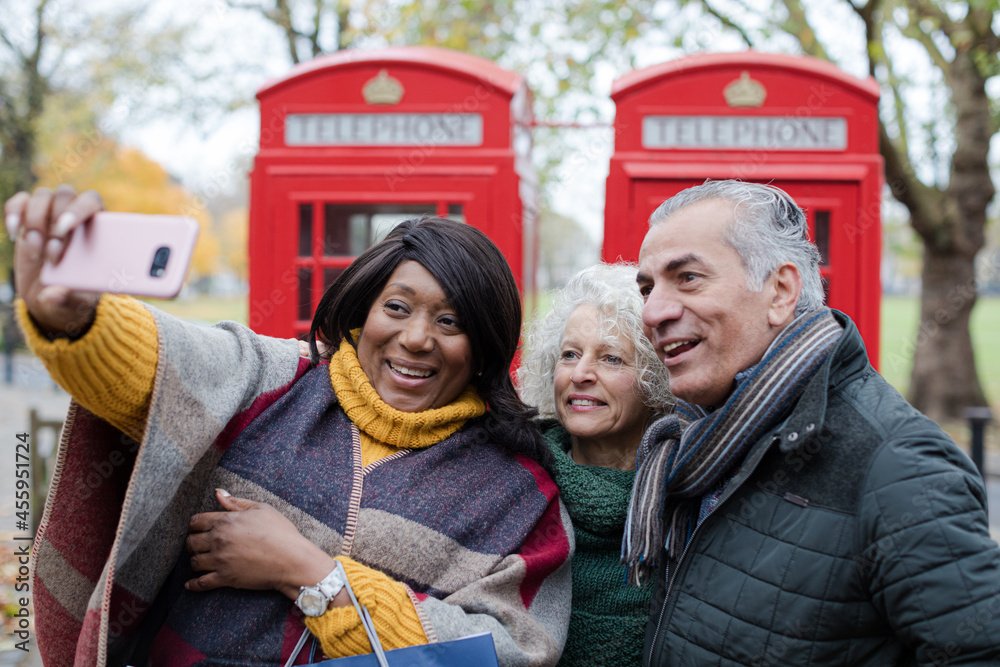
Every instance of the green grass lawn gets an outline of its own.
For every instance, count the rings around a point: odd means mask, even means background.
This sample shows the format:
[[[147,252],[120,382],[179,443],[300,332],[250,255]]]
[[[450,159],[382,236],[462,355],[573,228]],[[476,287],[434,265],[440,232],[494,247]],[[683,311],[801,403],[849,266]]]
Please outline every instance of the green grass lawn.
[[[156,308],[182,319],[213,323],[224,320],[231,320],[246,324],[248,315],[248,296],[228,297],[199,296],[189,299],[180,299],[167,301],[155,299],[143,299]]]
[[[912,359],[900,362],[899,351],[910,349],[918,328],[919,303],[916,297],[882,297],[880,349],[880,373],[905,396],[909,383]],[[980,297],[972,311],[971,328],[977,367],[981,383],[995,412],[1000,408],[1000,297]]]

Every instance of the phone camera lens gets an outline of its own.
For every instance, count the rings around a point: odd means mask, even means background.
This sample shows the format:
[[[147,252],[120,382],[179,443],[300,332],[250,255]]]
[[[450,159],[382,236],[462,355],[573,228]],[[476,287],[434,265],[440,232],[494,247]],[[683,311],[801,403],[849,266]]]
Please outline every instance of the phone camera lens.
[[[164,246],[157,249],[155,253],[150,271],[150,275],[154,277],[160,277],[165,273],[165,269],[170,255],[170,249]]]

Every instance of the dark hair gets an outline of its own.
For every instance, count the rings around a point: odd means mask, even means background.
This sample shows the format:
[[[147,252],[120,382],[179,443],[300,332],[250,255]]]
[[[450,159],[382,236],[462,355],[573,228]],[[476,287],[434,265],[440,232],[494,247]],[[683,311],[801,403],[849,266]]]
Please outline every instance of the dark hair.
[[[480,372],[475,384],[487,407],[484,424],[493,442],[510,453],[528,456],[549,468],[552,455],[529,419],[537,413],[519,399],[510,376],[510,366],[517,350],[522,316],[520,297],[511,270],[499,249],[480,231],[468,225],[447,219],[426,217],[402,222],[382,241],[363,252],[326,291],[319,303],[311,326],[309,339],[313,363],[319,360],[317,339],[331,346],[326,355],[333,355],[343,339],[352,340],[350,330],[363,327],[372,304],[397,266],[407,261],[417,261],[434,276],[462,324],[470,342],[476,371]]]

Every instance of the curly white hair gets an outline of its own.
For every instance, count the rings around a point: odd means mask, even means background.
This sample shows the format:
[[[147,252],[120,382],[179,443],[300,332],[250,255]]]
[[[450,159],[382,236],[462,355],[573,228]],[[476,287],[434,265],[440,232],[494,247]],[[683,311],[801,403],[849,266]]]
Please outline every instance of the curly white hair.
[[[526,350],[517,374],[520,393],[523,401],[538,408],[542,417],[556,417],[554,372],[559,359],[565,325],[572,313],[581,305],[592,304],[601,316],[600,331],[609,343],[620,343],[622,336],[634,346],[637,375],[637,390],[644,404],[658,414],[671,411],[676,401],[670,391],[666,368],[656,355],[652,345],[643,332],[642,315],[643,301],[636,284],[636,265],[622,263],[612,264],[600,263],[578,272],[555,297],[551,311],[543,318],[526,326],[525,341]]]

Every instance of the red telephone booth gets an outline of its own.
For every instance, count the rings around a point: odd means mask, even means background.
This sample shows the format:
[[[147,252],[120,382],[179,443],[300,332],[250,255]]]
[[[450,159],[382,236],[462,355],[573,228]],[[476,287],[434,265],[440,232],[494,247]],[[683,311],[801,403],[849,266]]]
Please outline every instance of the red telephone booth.
[[[823,256],[821,270],[830,306],[846,312],[858,325],[873,363],[877,363],[879,342],[882,160],[878,150],[878,87],[873,79],[861,80],[846,74],[830,63],[812,58],[746,52],[694,56],[629,73],[616,81],[611,92],[617,108],[615,124],[616,143],[608,178],[603,258],[635,260],[653,210],[668,197],[708,179],[734,179],[773,184],[787,191],[806,211],[811,235]]]
[[[352,50],[320,58],[294,68],[286,77],[268,83],[258,91],[261,117],[260,147],[251,176],[250,233],[250,327],[263,334],[292,338],[308,332],[314,310],[326,287],[365,249],[382,238],[401,220],[429,214],[461,220],[484,231],[504,253],[523,291],[533,289],[535,228],[534,183],[529,163],[531,98],[523,78],[486,60],[463,53],[434,48],[406,47],[371,51]]]

